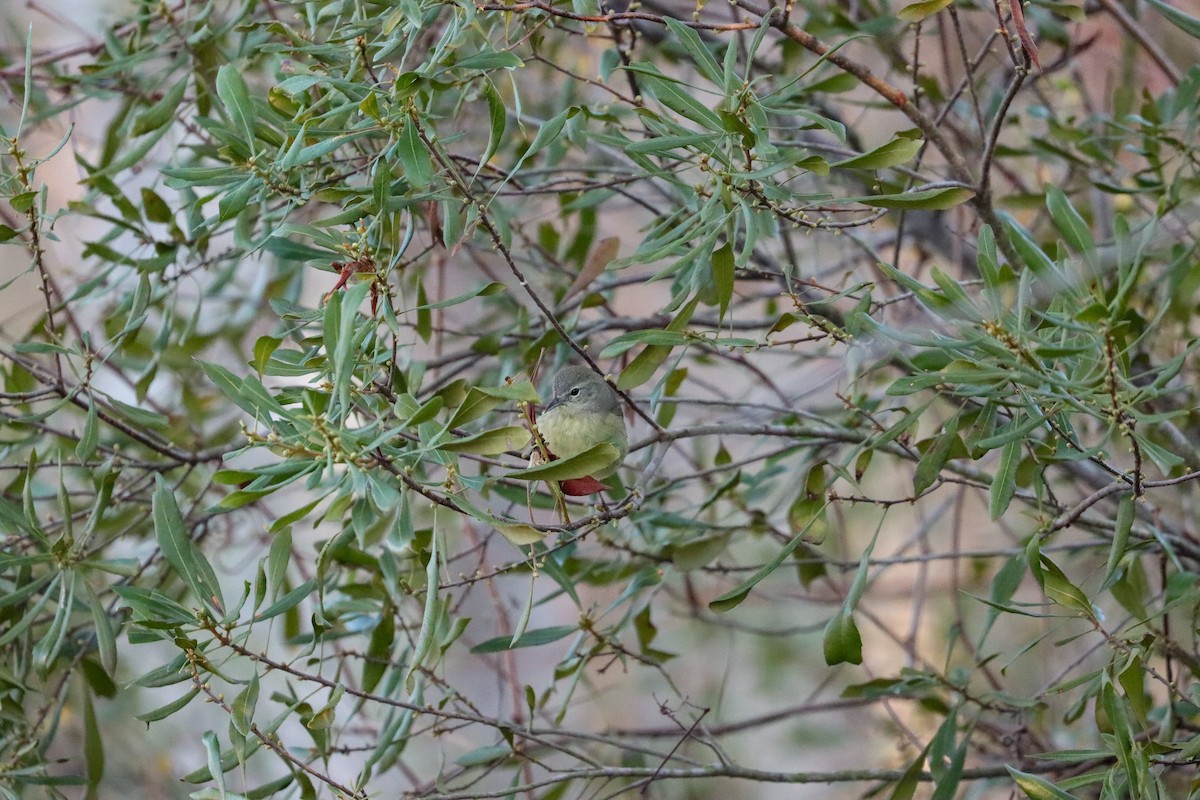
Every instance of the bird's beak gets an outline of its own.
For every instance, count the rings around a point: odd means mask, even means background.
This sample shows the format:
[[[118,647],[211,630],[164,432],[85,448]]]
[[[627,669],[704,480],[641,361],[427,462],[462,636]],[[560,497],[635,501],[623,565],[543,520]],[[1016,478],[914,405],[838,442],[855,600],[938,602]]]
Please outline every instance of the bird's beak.
[[[547,405],[541,409],[541,413],[545,413],[562,404],[562,400],[557,397],[553,397]]]

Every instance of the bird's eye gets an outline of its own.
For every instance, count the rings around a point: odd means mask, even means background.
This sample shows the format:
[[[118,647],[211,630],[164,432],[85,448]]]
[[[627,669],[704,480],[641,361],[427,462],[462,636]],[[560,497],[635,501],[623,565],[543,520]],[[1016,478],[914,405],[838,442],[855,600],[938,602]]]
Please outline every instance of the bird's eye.
[[[581,394],[581,390],[579,387],[575,387],[569,393],[571,397],[577,397]]]

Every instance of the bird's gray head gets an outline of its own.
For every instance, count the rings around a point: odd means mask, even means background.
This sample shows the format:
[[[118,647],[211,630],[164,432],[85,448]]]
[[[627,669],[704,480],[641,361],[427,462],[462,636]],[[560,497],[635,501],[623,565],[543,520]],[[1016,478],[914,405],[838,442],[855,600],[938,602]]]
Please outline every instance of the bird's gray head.
[[[612,387],[597,373],[585,366],[573,365],[562,368],[555,376],[553,382],[553,397],[542,413],[558,407],[571,408],[582,411],[590,411],[604,413],[620,413],[620,404],[619,397]]]

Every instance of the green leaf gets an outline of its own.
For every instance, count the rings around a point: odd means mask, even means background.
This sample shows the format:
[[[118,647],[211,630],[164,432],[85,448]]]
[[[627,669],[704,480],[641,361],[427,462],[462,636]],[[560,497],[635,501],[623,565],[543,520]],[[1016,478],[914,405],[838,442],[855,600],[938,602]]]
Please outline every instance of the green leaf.
[[[105,770],[105,761],[103,741],[95,711],[93,698],[91,691],[83,691],[83,713],[84,755],[86,782],[89,798],[98,797],[97,791]]]
[[[1012,243],[1024,263],[1035,275],[1045,278],[1055,276],[1057,272],[1054,260],[1035,242],[1030,233],[1011,216],[1004,215],[1003,219],[1006,228],[1009,232]]]
[[[1080,254],[1091,254],[1095,248],[1094,240],[1086,223],[1062,190],[1052,184],[1046,191],[1046,203],[1053,222],[1071,248]]]
[[[844,202],[856,202],[875,207],[902,210],[946,210],[962,204],[973,198],[976,194],[974,190],[963,187],[948,187],[893,194],[882,194],[850,199]]]
[[[1083,592],[1069,580],[1059,567],[1046,554],[1040,554],[1040,570],[1035,572],[1035,576],[1046,595],[1057,604],[1080,612],[1091,619],[1095,613],[1091,602]]]
[[[658,628],[653,624],[651,608],[648,604],[634,618],[634,626],[638,641],[640,651],[644,657],[658,663],[663,663],[676,657],[676,654],[652,647],[658,634]]]
[[[912,800],[921,779],[929,748],[927,745],[910,764],[895,786],[888,800]]]
[[[236,731],[244,736],[250,735],[259,694],[259,683],[258,674],[256,671],[247,685],[234,700],[231,707],[231,723]]]
[[[460,427],[481,417],[503,403],[503,399],[484,392],[477,387],[471,387],[466,397],[451,417],[446,427],[451,429]]]
[[[186,90],[190,76],[185,76],[180,80],[154,104],[138,114],[134,120],[130,133],[135,137],[140,136],[148,132],[160,129],[175,121],[178,112]]]
[[[535,592],[536,584],[536,574],[529,576],[528,585],[528,590],[525,603],[515,625],[514,630],[510,638],[510,646],[515,645],[519,641],[526,631],[531,617],[536,598]]]
[[[290,527],[285,527],[273,535],[267,557],[266,576],[272,598],[276,595],[284,585],[288,564],[290,560],[293,539]]]
[[[66,639],[71,613],[73,609],[75,589],[78,583],[79,573],[73,570],[63,572],[63,578],[58,585],[59,593],[57,597],[54,615],[49,626],[37,640],[32,652],[32,661],[39,671],[46,672],[57,657]]]
[[[278,168],[282,170],[292,170],[319,160],[325,156],[336,151],[351,142],[366,135],[369,131],[355,131],[350,133],[321,139],[312,144],[302,147],[297,146],[302,142],[306,140],[303,135],[297,137],[294,144],[277,163]],[[380,172],[381,176],[380,180],[385,180],[388,176],[385,164],[385,168]]]
[[[170,419],[164,415],[110,398],[109,403],[112,409],[119,412],[121,417],[138,427],[159,430],[168,430],[172,424]]]
[[[1032,800],[1077,800],[1075,797],[1039,776],[1019,771],[1012,767],[1005,765],[1007,770],[1019,788]]]
[[[489,653],[521,648],[541,646],[562,639],[579,631],[578,626],[556,626],[527,631],[514,643],[511,636],[500,636],[484,641],[471,649],[471,653]]]
[[[826,514],[828,503],[826,491],[827,487],[825,472],[826,462],[820,461],[810,467],[801,490],[789,508],[788,513],[788,522],[793,533],[803,534],[804,541],[810,544],[819,545],[827,535],[829,526]]]
[[[379,621],[372,630],[362,669],[362,690],[368,692],[374,691],[390,665],[393,645],[395,637],[395,617],[391,604],[385,604],[381,613]]]
[[[96,402],[93,397],[89,402],[84,426],[75,450],[76,456],[80,462],[86,462],[95,452],[98,442],[99,433],[98,416],[96,408]]]
[[[760,582],[776,570],[780,564],[805,542],[805,537],[810,529],[806,527],[798,532],[780,552],[748,579],[737,587],[710,601],[709,608],[714,611],[721,612],[729,611],[737,606],[747,598],[751,590]],[[824,515],[818,514],[810,521],[809,526]]]
[[[629,332],[614,338],[600,353],[600,359],[612,359],[641,344],[670,348],[690,343],[696,339],[685,333],[662,329],[648,329]]]
[[[1036,4],[1050,12],[1073,22],[1084,22],[1088,16],[1080,0],[1037,0]]]
[[[507,287],[498,282],[490,282],[471,291],[445,300],[422,304],[409,311],[418,311],[445,308],[460,304],[479,296],[493,296],[507,291]]]
[[[1200,18],[1191,16],[1181,11],[1163,0],[1147,0],[1150,4],[1160,11],[1171,23],[1192,37],[1200,39]]]
[[[931,742],[929,764],[936,788],[930,800],[953,800],[957,796],[968,747],[971,743],[970,728],[965,732],[958,747],[954,747],[957,724],[956,715],[950,713]]]
[[[666,25],[684,47],[692,58],[695,65],[707,79],[717,86],[723,86],[724,82],[723,69],[713,56],[709,48],[694,29],[674,18],[667,16],[662,19]]]
[[[994,296],[1002,287],[1002,282],[994,233],[990,225],[983,225],[980,230],[977,239],[978,266],[986,287]]]
[[[410,117],[405,123],[396,144],[396,154],[403,168],[405,179],[417,189],[424,189],[432,182],[434,173],[429,153],[420,137],[416,121]]]
[[[831,666],[841,663],[848,663],[857,665],[862,663],[862,640],[851,613],[843,610],[828,621],[823,632],[823,654],[827,665]]]
[[[445,405],[445,398],[440,395],[435,395],[421,405],[417,405],[415,400],[409,395],[401,395],[394,407],[394,413],[404,421],[398,426],[402,429],[414,427],[435,418]]]
[[[935,14],[950,5],[954,0],[922,0],[903,7],[897,13],[897,17],[906,22],[917,22]]]
[[[8,198],[9,203],[13,210],[22,214],[29,212],[38,196],[38,192],[34,191],[25,191],[13,195]]]
[[[570,107],[560,112],[542,124],[530,145],[520,157],[511,170],[510,175],[516,174],[526,161],[559,137],[566,122],[579,113],[579,109],[575,107]]]
[[[1118,693],[1108,673],[1103,675],[1097,710],[1097,714],[1102,710],[1110,727],[1110,744],[1129,786],[1128,797],[1141,798],[1151,796],[1142,789],[1149,778],[1145,754],[1137,740],[1138,731],[1134,727],[1126,703]]]
[[[1118,682],[1123,690],[1126,701],[1136,720],[1137,724],[1144,728],[1149,724],[1149,716],[1152,710],[1145,684],[1147,673],[1146,667],[1140,655],[1135,655],[1128,659],[1128,663],[1117,676]]]
[[[1004,446],[998,466],[989,489],[989,512],[991,519],[995,520],[1002,516],[1007,509],[1016,491],[1016,478],[1017,470],[1020,460],[1023,440],[1015,437]]]
[[[625,153],[639,155],[668,153],[675,150],[686,149],[700,149],[707,151],[724,137],[721,133],[696,133],[674,136],[656,136],[624,145]]]
[[[671,548],[670,557],[673,564],[680,570],[689,571],[702,568],[723,552],[729,543],[729,535],[717,535],[688,542]]]
[[[553,461],[523,470],[506,473],[503,477],[519,480],[561,481],[589,476],[611,467],[620,458],[620,453],[612,444],[600,443],[572,457]]]
[[[974,443],[975,447],[982,451],[988,451],[1017,442],[1027,441],[1029,432],[1042,425],[1046,422],[1045,418],[1037,414],[1030,414],[1023,419],[1017,417],[1010,423],[993,435],[979,439]]]
[[[524,61],[512,52],[508,51],[493,51],[478,53],[465,57],[454,66],[465,69],[471,69],[484,71],[495,69],[514,69],[524,66]]]
[[[489,115],[490,130],[488,144],[486,149],[480,159],[479,169],[483,169],[496,153],[504,138],[508,110],[497,89],[489,80],[486,85],[485,91]]]
[[[518,426],[508,426],[486,431],[438,445],[438,449],[451,452],[480,455],[493,455],[523,449],[529,442],[532,437],[526,428]]]
[[[265,620],[287,612],[311,595],[317,587],[316,579],[310,579],[286,594],[270,606],[254,615],[255,620]]]
[[[723,319],[732,299],[735,281],[735,263],[732,243],[726,242],[723,246],[714,251],[711,258],[713,281],[719,307],[719,319]]]
[[[508,541],[519,548],[538,543],[545,539],[547,533],[529,525],[521,524],[504,523],[494,520],[491,525]]]
[[[1102,586],[1107,587],[1114,576],[1127,549],[1136,509],[1136,498],[1130,493],[1122,497],[1119,502],[1115,519],[1113,536],[1106,565],[1106,570]]]
[[[243,78],[240,66],[231,63],[222,65],[217,72],[216,83],[217,92],[230,118],[240,130],[244,141],[250,148],[252,152],[256,150],[255,143],[255,114],[248,88]],[[176,109],[172,109],[172,114],[176,113]]]
[[[418,283],[417,301],[420,304],[416,310],[416,323],[414,327],[421,340],[428,343],[432,336],[432,315],[428,307],[428,301],[424,281]]]
[[[156,487],[152,497],[152,513],[156,537],[163,555],[200,601],[220,614],[224,614],[220,588],[211,566],[191,540],[173,493],[159,473],[156,477]]]
[[[165,200],[152,189],[148,187],[141,187],[142,207],[149,221],[164,224],[171,222],[174,218],[174,213]]]
[[[438,527],[438,520],[435,512],[430,539],[430,547],[425,573],[426,588],[421,626],[412,650],[412,654],[405,680],[406,690],[411,693],[415,690],[417,673],[433,648],[434,638],[437,622],[444,605],[439,596],[440,587],[439,576],[439,545],[444,534]]]
[[[81,584],[87,597],[87,604],[90,608],[96,637],[96,645],[100,658],[100,663],[104,670],[110,677],[115,675],[118,659],[118,651],[113,629],[113,621],[109,616],[104,605],[89,582],[85,580]]]
[[[264,185],[262,179],[254,174],[243,180],[237,187],[221,194],[218,203],[218,220],[227,221],[235,218],[247,207],[254,196]]]
[[[210,730],[202,733],[202,741],[206,755],[206,764],[210,779],[214,781],[221,796],[225,795],[224,771],[227,769],[222,762],[219,743],[215,734]]]
[[[959,444],[958,433],[959,416],[955,415],[948,420],[941,433],[931,446],[925,452],[918,462],[914,475],[914,494],[919,495],[928,489],[933,484],[940,474],[955,444]]]
[[[855,578],[848,591],[840,612],[827,623],[824,633],[823,648],[827,665],[832,666],[839,663],[862,664],[862,644],[858,629],[853,619],[853,613],[866,588],[869,576],[870,559],[879,536],[878,529],[862,555],[856,571]]]
[[[147,621],[174,624],[195,623],[197,618],[191,611],[165,595],[151,589],[132,586],[122,586],[118,585],[111,588],[124,601],[124,605],[134,611],[135,617]]]
[[[625,68],[640,73],[642,87],[669,109],[698,124],[707,131],[721,131],[724,127],[720,118],[716,113],[695,98],[695,89],[663,74],[651,65],[635,64]]]
[[[529,380],[522,380],[497,386],[481,386],[477,387],[479,391],[489,396],[512,402],[522,401],[536,403],[540,401],[540,397],[536,389]]]
[[[254,357],[253,364],[256,370],[260,375],[264,374],[267,363],[272,355],[282,342],[279,338],[265,335],[259,337],[256,341],[253,350]]]
[[[36,622],[40,620],[40,616],[44,607],[48,604],[53,592],[60,591],[64,573],[56,572],[45,580],[46,587],[32,607],[28,609],[17,623],[7,623],[7,627],[0,635],[0,647],[20,636]],[[32,582],[30,586],[38,586],[39,582]],[[5,600],[11,599],[13,595],[8,595]],[[18,597],[17,603],[24,598]]]
[[[179,698],[152,710],[136,716],[139,721],[148,723],[168,718],[188,705],[200,692],[200,688],[194,687]]]
[[[986,622],[978,638],[981,643],[985,640],[993,625],[1020,586],[1027,572],[1027,563],[1023,554],[1012,556],[998,571],[992,581],[989,598],[986,603],[990,606]]]
[[[831,167],[839,168],[876,170],[890,167],[905,163],[915,157],[923,145],[923,141],[918,139],[897,138],[878,148],[858,156],[831,163]]]
[[[455,759],[455,764],[466,768],[483,766],[507,759],[514,755],[513,748],[507,745],[492,745],[478,748],[463,754]]]
[[[667,345],[649,344],[629,362],[629,366],[624,368],[617,379],[617,389],[624,391],[636,389],[650,379],[671,353],[672,348]],[[678,333],[686,328],[700,300],[693,296],[689,303],[681,309],[667,325],[667,330]]]

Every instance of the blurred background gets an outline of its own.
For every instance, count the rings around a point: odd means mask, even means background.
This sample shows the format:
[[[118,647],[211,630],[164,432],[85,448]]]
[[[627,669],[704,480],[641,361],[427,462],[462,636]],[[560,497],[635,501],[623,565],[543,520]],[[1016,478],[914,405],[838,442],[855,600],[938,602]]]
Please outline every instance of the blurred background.
[[[706,4],[347,2],[84,3],[3,9],[0,121],[8,144],[1,222],[15,233],[0,251],[0,353],[5,359],[6,566],[0,574],[9,656],[1,785],[14,797],[24,775],[82,775],[81,784],[26,789],[48,795],[149,797],[288,796],[785,798],[1061,796],[1011,776],[1005,765],[1091,796],[1189,796],[1196,727],[1196,543],[1192,518],[1194,247],[1197,9],[1153,3],[1030,3],[1019,22],[1006,2],[788,4],[794,29],[771,28],[768,8]],[[462,439],[512,425],[556,369],[587,356],[625,392],[632,449],[606,506],[558,506],[544,485],[513,478],[526,453],[474,447]],[[173,622],[123,588],[151,589],[211,618]],[[168,481],[187,546],[172,551],[156,474]],[[106,659],[97,621],[113,625],[119,660]],[[511,533],[515,524],[545,528],[536,545]],[[1029,64],[1021,30],[1036,39],[1040,67]],[[296,590],[294,604],[264,619],[260,612]],[[838,48],[818,56],[806,34]],[[901,88],[889,98],[866,75]]]

